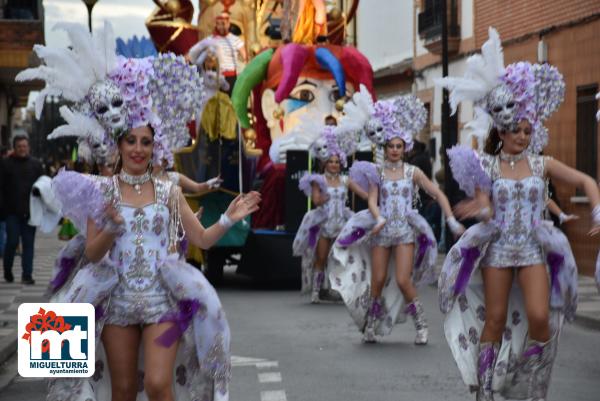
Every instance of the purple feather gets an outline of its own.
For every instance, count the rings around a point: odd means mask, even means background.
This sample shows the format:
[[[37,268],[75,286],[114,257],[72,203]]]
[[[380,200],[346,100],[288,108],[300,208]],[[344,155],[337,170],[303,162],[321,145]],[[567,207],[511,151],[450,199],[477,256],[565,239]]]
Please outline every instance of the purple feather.
[[[417,238],[418,247],[417,258],[415,265],[415,268],[419,268],[425,256],[428,247],[433,246],[434,242],[423,233],[421,233]]]
[[[320,225],[315,225],[309,228],[308,243],[309,247],[314,248],[316,245],[320,229]]]
[[[366,230],[360,227],[356,227],[349,235],[343,238],[339,238],[337,242],[338,242],[338,244],[344,247],[347,247],[353,244],[360,239],[366,234]]]
[[[319,174],[306,173],[300,178],[298,188],[309,198],[312,194],[312,184],[315,183],[318,185],[322,193],[325,194],[327,193],[327,183],[324,177]]]
[[[480,251],[476,246],[471,248],[461,248],[461,255],[462,259],[460,269],[457,276],[454,289],[454,294],[455,296],[464,292],[469,281],[477,259],[480,255]]]
[[[50,283],[51,289],[53,293],[64,285],[67,280],[71,274],[77,263],[74,258],[66,257],[61,257],[59,264],[59,270],[55,277]]]
[[[564,262],[564,256],[556,252],[549,252],[547,256],[547,262],[549,266],[550,270],[551,282],[551,287],[553,291],[557,294],[561,294],[560,285],[560,281],[558,277],[560,269]]]
[[[177,306],[178,311],[167,313],[164,317],[160,319],[160,323],[167,322],[173,322],[174,324],[155,340],[156,343],[167,348],[171,346],[180,338],[191,323],[195,314],[196,314],[202,305],[198,300],[192,299],[185,299],[178,301]]]
[[[487,369],[491,368],[494,361],[494,349],[491,344],[480,351],[478,364],[479,370],[479,375],[482,376]]]
[[[379,173],[375,164],[370,162],[358,161],[353,163],[353,164],[349,171],[349,175],[351,180],[358,185],[365,191],[368,192],[370,185],[378,186],[380,182],[380,178]]]
[[[471,148],[461,145],[457,145],[447,150],[453,177],[459,185],[460,189],[464,191],[469,197],[473,197],[477,188],[481,189],[482,191],[489,192],[491,188],[491,179],[485,172],[482,166],[479,158],[476,152]]]

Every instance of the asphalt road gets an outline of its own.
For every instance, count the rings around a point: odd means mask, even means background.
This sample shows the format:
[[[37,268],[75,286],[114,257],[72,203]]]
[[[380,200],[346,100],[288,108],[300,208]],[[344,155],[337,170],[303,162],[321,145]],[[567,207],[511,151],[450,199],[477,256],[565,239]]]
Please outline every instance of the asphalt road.
[[[358,333],[343,305],[337,304],[311,305],[294,290],[258,289],[248,281],[229,278],[225,287],[218,289],[233,332],[233,377],[230,400],[235,401],[414,401],[461,401],[474,399],[463,384],[442,333],[442,318],[437,308],[435,288],[425,288],[421,293],[430,326],[430,344],[420,347],[413,345],[414,330],[411,322],[396,327],[391,336],[374,345],[362,344]],[[548,401],[598,401],[600,397],[600,332],[572,325],[563,331]],[[45,385],[43,381],[16,378],[0,394],[0,400],[15,400],[41,401],[45,399]],[[10,374],[11,368],[9,364],[0,375]]]

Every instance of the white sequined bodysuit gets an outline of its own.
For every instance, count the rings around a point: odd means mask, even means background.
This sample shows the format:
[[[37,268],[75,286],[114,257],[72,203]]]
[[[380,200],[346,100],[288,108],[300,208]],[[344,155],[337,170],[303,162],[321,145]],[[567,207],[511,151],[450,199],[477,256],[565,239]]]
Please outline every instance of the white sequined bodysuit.
[[[379,246],[389,247],[399,244],[414,243],[414,230],[409,224],[406,217],[407,213],[412,209],[413,201],[414,185],[413,178],[415,167],[411,165],[404,163],[404,174],[403,178],[396,180],[391,180],[385,177],[384,171],[381,174],[381,182],[379,192],[379,208],[381,216],[386,219],[386,223],[378,235],[374,237],[374,243]]]
[[[336,238],[346,222],[348,218],[349,211],[346,205],[347,199],[347,178],[342,176],[340,179],[341,183],[338,187],[327,186],[328,201],[321,206],[326,212],[327,218],[321,228],[321,236],[328,238]]]
[[[124,231],[116,240],[110,252],[110,258],[115,262],[119,276],[119,283],[113,291],[109,307],[108,324],[126,325],[156,323],[169,311],[171,307],[167,290],[160,280],[158,271],[160,262],[166,259],[169,241],[168,234],[169,215],[168,200],[169,195],[167,191],[171,186],[159,180],[154,180],[156,201],[141,207],[135,207],[121,202],[118,207],[120,214],[125,219]]]
[[[534,228],[542,222],[546,198],[546,189],[544,175],[544,158],[537,156],[529,156],[529,163],[532,172],[531,176],[518,180],[500,177],[499,167],[495,167],[493,172],[492,199],[494,211],[494,223],[501,229],[497,239],[490,244],[482,265],[490,267],[518,267],[544,263],[541,248],[533,235]]]

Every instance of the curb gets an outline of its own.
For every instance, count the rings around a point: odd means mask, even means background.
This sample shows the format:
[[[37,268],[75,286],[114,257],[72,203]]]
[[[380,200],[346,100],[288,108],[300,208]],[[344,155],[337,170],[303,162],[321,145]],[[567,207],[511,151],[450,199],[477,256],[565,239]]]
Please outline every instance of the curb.
[[[600,331],[600,320],[596,318],[588,316],[581,314],[576,314],[575,318],[574,323],[580,326],[588,329]]]

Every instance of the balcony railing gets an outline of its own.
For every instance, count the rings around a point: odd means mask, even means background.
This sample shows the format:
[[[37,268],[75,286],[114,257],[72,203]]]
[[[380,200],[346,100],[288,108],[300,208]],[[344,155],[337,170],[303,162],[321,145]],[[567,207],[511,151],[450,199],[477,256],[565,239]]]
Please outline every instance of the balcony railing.
[[[418,32],[420,37],[425,41],[425,45],[431,52],[436,53],[440,46],[442,30],[442,1],[448,1],[447,8],[449,48],[450,53],[458,51],[458,46],[460,39],[460,25],[458,24],[456,0],[425,0],[425,8],[422,12],[418,14]]]

